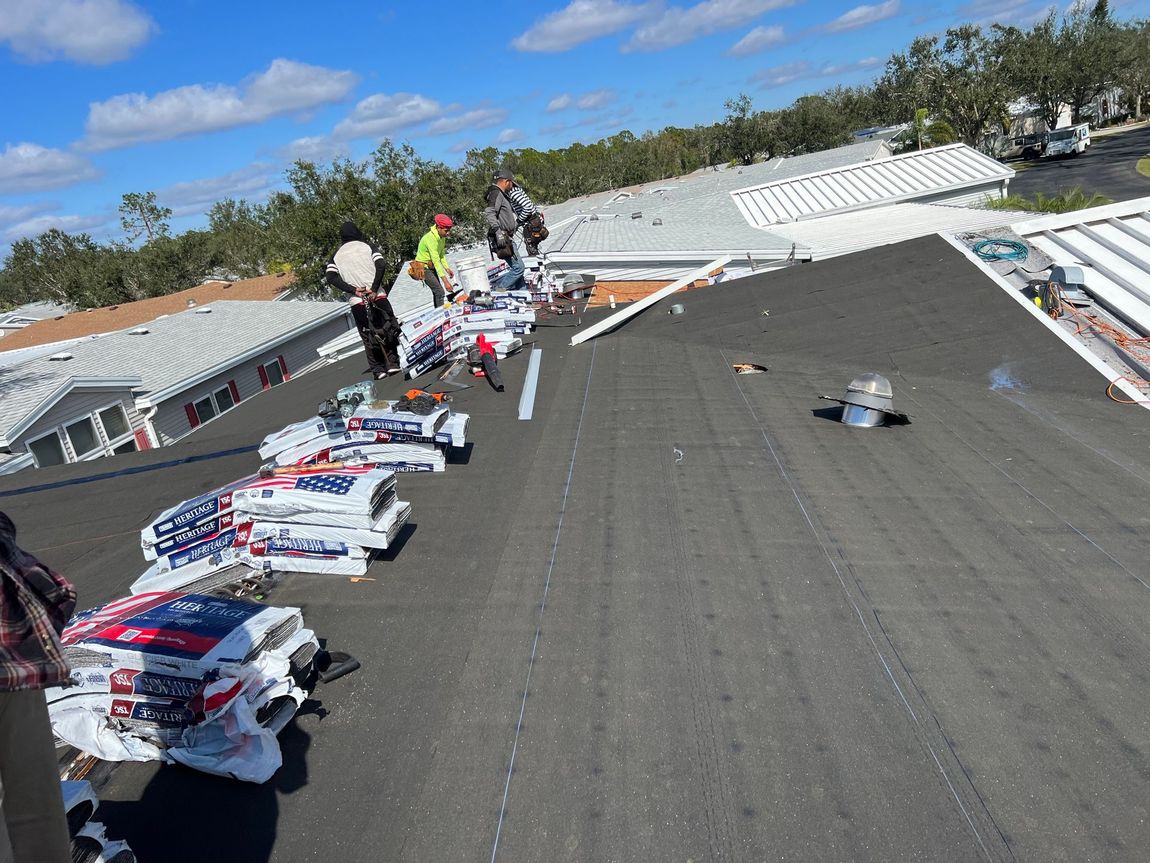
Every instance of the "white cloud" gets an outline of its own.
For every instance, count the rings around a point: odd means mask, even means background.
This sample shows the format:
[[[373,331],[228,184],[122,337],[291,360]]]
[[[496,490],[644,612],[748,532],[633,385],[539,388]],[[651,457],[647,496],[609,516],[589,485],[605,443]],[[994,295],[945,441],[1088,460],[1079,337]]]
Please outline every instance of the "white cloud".
[[[730,56],[746,56],[762,52],[767,49],[782,44],[787,40],[783,26],[757,26],[749,32],[726,52]]]
[[[503,145],[524,139],[526,134],[521,130],[516,128],[508,128],[501,131],[496,140],[496,144]]]
[[[311,136],[296,139],[276,152],[278,156],[290,162],[300,160],[318,163],[325,162],[348,155],[348,150],[345,144],[327,136]]]
[[[57,209],[59,205],[53,202],[43,202],[16,206],[0,204],[0,226],[7,226],[27,220],[43,213]]]
[[[479,108],[451,117],[443,117],[430,124],[427,131],[430,135],[450,134],[464,130],[476,130],[490,127],[501,124],[507,119],[508,110],[500,108]]]
[[[542,135],[551,135],[565,130],[569,128],[568,124],[563,121],[540,128],[538,132]]]
[[[551,99],[545,109],[547,113],[554,113],[568,108],[573,104],[573,100],[569,94],[561,94],[563,95]]]
[[[617,32],[649,17],[659,9],[659,3],[626,3],[615,0],[573,0],[567,6],[540,19],[525,32],[511,41],[516,50],[528,52],[560,52],[569,50],[585,42]]]
[[[472,139],[463,139],[450,146],[447,151],[454,154],[464,153],[473,148],[476,145]]]
[[[391,94],[375,94],[366,98],[357,104],[350,115],[336,126],[333,134],[337,139],[350,140],[362,138],[381,138],[440,117],[454,106],[445,107],[436,101],[417,94],[401,93]]]
[[[552,99],[548,104],[546,109],[547,113],[554,113],[572,107],[582,110],[597,110],[604,107],[615,99],[617,94],[609,88],[602,88],[574,97],[566,93]]]
[[[858,29],[892,17],[900,11],[900,0],[887,0],[887,2],[873,5],[862,5],[855,7],[826,25],[824,29],[828,31],[835,32]]]
[[[767,89],[784,85],[795,81],[815,78],[843,76],[855,72],[881,67],[884,61],[876,57],[868,57],[854,62],[839,64],[827,64],[817,67],[806,61],[802,61],[774,66],[756,73],[752,77],[752,81],[760,83],[762,87]]]
[[[0,42],[6,42],[15,55],[29,62],[42,62],[63,58],[86,64],[105,64],[126,58],[157,30],[155,22],[134,4],[117,0],[19,0],[19,2],[3,2],[0,14]]]
[[[961,20],[985,26],[995,23],[1023,27],[1027,27],[1043,18],[1052,11],[1058,11],[1059,7],[1053,4],[1034,3],[1030,0],[971,0],[956,10],[956,15],[961,16]],[[1066,8],[1073,8],[1071,3]]]
[[[301,112],[345,99],[359,79],[355,73],[308,65],[280,58],[273,61],[267,70],[251,78],[239,87],[224,85],[191,85],[160,92],[150,97],[142,93],[123,94],[103,102],[91,104],[86,125],[86,147],[95,150],[105,150],[144,142],[173,139],[257,123],[279,115]]]
[[[270,165],[263,163],[254,163],[243,168],[219,176],[178,183],[156,192],[157,202],[162,206],[171,207],[174,217],[204,214],[214,203],[227,198],[244,199],[250,202],[262,201],[279,179],[278,172]]]
[[[108,214],[83,216],[75,215],[46,215],[35,217],[19,223],[5,227],[0,232],[0,237],[8,244],[23,238],[33,238],[53,228],[72,234],[81,233],[91,233],[111,227],[118,217]]]
[[[667,8],[659,18],[638,29],[624,47],[625,51],[657,51],[683,44],[719,31],[743,25],[767,12],[792,5],[796,0],[705,0],[695,5],[687,8],[674,6]]]
[[[0,156],[0,194],[14,194],[70,186],[99,176],[97,169],[86,159],[76,154],[61,150],[48,148],[32,143],[20,143],[15,145],[8,145]]]

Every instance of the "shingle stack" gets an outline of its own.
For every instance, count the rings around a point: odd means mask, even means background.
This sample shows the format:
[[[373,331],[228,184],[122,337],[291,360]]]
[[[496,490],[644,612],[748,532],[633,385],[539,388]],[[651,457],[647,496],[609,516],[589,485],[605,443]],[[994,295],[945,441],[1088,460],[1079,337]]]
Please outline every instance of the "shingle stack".
[[[445,359],[460,355],[482,335],[495,347],[497,354],[501,359],[523,344],[519,337],[532,331],[535,320],[531,291],[510,291],[477,298],[477,302],[457,303],[445,308],[434,309],[405,321],[402,326],[399,346],[402,364],[408,377],[421,375]]]
[[[49,713],[56,738],[109,762],[159,760],[184,763],[201,770],[258,782],[266,781],[281,763],[276,736],[306,697],[305,685],[320,649],[316,635],[305,627],[300,609],[272,607],[223,597],[160,591],[125,598],[77,614],[65,629],[61,641],[72,672],[72,685],[48,690]]]

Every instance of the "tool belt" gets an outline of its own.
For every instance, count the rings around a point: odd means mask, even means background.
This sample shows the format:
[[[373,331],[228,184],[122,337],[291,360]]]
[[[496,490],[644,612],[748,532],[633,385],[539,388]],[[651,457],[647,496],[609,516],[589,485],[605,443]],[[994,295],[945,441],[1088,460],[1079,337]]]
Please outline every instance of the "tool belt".
[[[505,240],[502,244],[497,242],[495,232],[491,232],[488,236],[489,247],[491,251],[496,257],[506,260],[511,259],[515,255],[514,243],[511,232],[504,232]]]
[[[423,281],[426,273],[426,264],[422,262],[413,260],[409,266],[408,271],[408,275],[413,279],[417,281]]]
[[[523,230],[525,240],[529,241],[534,245],[536,245],[544,240],[549,236],[549,232],[545,224],[541,214],[537,213],[533,215],[524,223]]]

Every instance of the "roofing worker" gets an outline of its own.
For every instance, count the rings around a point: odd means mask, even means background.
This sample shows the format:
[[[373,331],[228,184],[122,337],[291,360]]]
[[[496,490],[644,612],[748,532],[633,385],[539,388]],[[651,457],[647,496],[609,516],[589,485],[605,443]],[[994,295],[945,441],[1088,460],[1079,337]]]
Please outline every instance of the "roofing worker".
[[[522,187],[512,179],[510,189],[506,194],[515,212],[518,224],[522,229],[524,243],[528,256],[537,256],[539,251],[538,245],[550,234],[544,224],[543,215]]]
[[[423,265],[423,282],[432,290],[433,305],[440,308],[444,303],[445,291],[454,296],[455,290],[448,279],[454,279],[454,273],[445,259],[445,241],[454,224],[452,219],[444,214],[437,214],[434,218],[434,222],[426,234],[420,239],[416,255],[415,262]]]
[[[43,689],[69,682],[69,669],[58,637],[76,605],[76,592],[70,583],[15,545],[15,527],[7,515],[0,511],[0,861],[20,863],[71,863],[73,858],[60,785],[54,739]]]
[[[371,372],[375,379],[382,379],[401,370],[397,351],[399,324],[382,285],[385,265],[381,253],[366,241],[356,225],[349,221],[342,224],[340,231],[341,244],[327,265],[325,275],[328,284],[350,295],[352,313],[363,344]]]
[[[501,169],[494,174],[492,185],[487,189],[485,215],[488,226],[488,243],[494,255],[507,261],[509,270],[501,276],[494,287],[495,290],[504,291],[514,289],[523,291],[527,287],[524,275],[525,268],[515,249],[514,235],[519,225],[515,210],[508,196],[514,185],[514,176],[509,170]]]

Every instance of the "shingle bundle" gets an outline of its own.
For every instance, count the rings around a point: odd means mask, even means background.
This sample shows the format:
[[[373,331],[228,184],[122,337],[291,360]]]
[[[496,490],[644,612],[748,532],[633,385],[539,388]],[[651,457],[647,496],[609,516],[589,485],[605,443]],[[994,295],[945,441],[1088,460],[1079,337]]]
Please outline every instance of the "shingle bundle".
[[[141,532],[144,556],[155,561],[132,585],[133,593],[191,587],[227,568],[240,564],[253,569],[362,576],[367,569],[371,549],[387,548],[410,516],[410,505],[396,498],[394,472],[368,464],[312,471],[303,467],[270,476],[253,475],[171,508]],[[346,529],[356,529],[359,542],[348,542]]]
[[[175,760],[203,770],[257,782],[266,781],[281,763],[276,736],[307,695],[302,686],[320,649],[315,634],[305,628],[299,608],[276,608],[227,598],[175,592],[155,592],[125,598],[76,614],[61,638],[72,673],[70,686],[48,690],[49,712],[55,734],[61,740],[106,761]]]
[[[445,359],[462,353],[482,335],[493,345],[501,359],[522,344],[518,337],[531,331],[535,321],[531,292],[526,291],[511,291],[486,297],[483,304],[458,303],[448,307],[434,309],[403,322],[399,345],[402,364],[409,377],[417,377]]]

